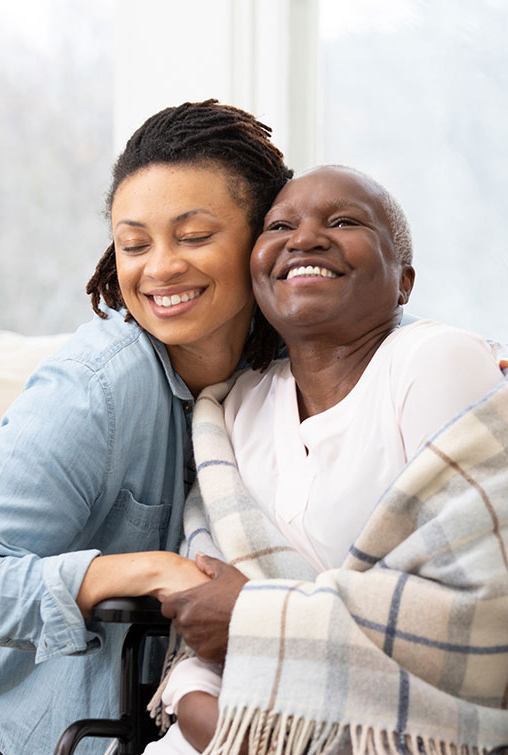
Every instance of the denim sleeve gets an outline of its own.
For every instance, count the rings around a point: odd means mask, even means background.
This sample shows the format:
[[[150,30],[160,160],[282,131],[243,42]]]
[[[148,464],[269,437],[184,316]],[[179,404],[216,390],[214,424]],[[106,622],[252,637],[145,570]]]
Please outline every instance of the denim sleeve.
[[[90,548],[85,535],[93,506],[100,497],[109,460],[111,439],[114,432],[111,401],[106,386],[94,372],[78,362],[54,359],[48,361],[34,373],[26,388],[4,417],[0,434],[0,645],[34,651],[36,663],[59,655],[85,652],[99,648],[100,638],[96,632],[89,631],[75,602],[83,577],[91,561],[100,551]]]

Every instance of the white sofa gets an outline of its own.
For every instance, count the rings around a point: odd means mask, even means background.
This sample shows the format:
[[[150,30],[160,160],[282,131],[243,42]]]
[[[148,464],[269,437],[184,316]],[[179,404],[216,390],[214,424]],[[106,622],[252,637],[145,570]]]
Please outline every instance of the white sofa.
[[[10,331],[0,330],[0,417],[4,414],[7,408],[22,390],[28,377],[42,359],[54,353],[70,335],[66,333],[46,336],[26,336]]]

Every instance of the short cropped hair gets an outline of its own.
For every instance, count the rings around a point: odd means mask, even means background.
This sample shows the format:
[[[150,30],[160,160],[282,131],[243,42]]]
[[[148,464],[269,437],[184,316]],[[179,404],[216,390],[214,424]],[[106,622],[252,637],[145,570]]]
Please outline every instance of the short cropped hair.
[[[379,201],[387,217],[389,230],[393,242],[396,255],[402,265],[412,265],[413,253],[412,236],[410,226],[406,215],[400,204],[386,188],[366,173],[346,165],[335,165],[334,167],[346,170],[359,176],[365,179],[375,188],[379,195]]]

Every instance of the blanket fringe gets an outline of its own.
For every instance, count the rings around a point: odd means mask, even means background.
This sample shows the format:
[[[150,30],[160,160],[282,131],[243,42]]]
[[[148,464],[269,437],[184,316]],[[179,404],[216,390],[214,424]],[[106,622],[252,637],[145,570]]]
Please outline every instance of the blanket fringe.
[[[345,739],[347,727],[337,723],[318,723],[301,717],[296,718],[287,714],[278,714],[253,708],[241,708],[237,709],[227,709],[221,712],[215,734],[203,755],[239,755],[245,736],[248,737],[248,754],[263,755],[324,755],[330,752]]]
[[[244,739],[248,738],[248,755],[332,755],[339,747],[351,742],[353,755],[488,755],[489,747],[470,747],[466,745],[459,746],[450,742],[440,742],[428,737],[416,735],[403,735],[354,723],[346,724],[319,722],[286,714],[279,714],[250,707],[228,708],[221,711],[215,735],[202,755],[239,755]]]
[[[191,657],[193,654],[183,642],[180,645],[180,640],[171,623],[168,647],[165,657],[161,676],[161,680],[154,694],[147,705],[147,710],[162,733],[166,731],[174,720],[170,716],[166,711],[162,699],[162,695],[167,685],[171,673],[178,663],[186,658]]]

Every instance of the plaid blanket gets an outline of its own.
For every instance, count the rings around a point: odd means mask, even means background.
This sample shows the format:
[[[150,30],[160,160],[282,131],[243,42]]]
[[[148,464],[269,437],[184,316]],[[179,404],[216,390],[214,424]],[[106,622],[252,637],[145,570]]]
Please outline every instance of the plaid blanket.
[[[292,755],[335,752],[351,741],[355,755],[421,754],[476,755],[508,741],[508,383],[501,386],[442,429],[405,468],[378,503],[340,568],[316,575],[252,501],[242,483],[224,424],[221,402],[231,384],[225,383],[204,390],[195,407],[193,433],[198,481],[186,504],[184,554],[193,557],[198,550],[221,557],[239,568],[252,580],[243,587],[233,613],[220,702],[220,720],[207,754],[234,755],[249,731],[249,754],[282,753]]]

